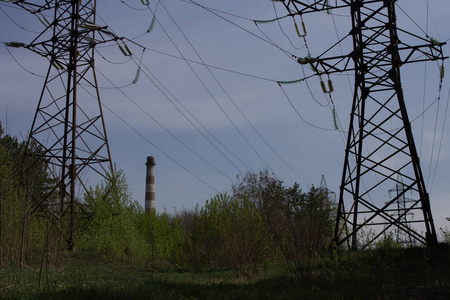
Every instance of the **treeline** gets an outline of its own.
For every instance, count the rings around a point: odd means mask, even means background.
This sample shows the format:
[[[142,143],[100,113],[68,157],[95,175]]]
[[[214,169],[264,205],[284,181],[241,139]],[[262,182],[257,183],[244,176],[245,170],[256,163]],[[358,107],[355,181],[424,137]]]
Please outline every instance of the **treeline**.
[[[294,278],[302,282],[311,280],[313,263],[318,258],[328,257],[335,217],[335,207],[326,194],[313,187],[304,193],[297,184],[289,187],[266,169],[257,173],[249,172],[240,176],[229,192],[221,193],[206,201],[205,205],[173,214],[163,213],[146,214],[138,203],[132,200],[123,171],[110,170],[105,181],[93,188],[79,201],[89,214],[77,214],[76,227],[76,246],[79,253],[151,268],[174,268],[179,271],[192,270],[233,269],[237,276],[250,278],[256,274],[260,266],[270,262],[282,262],[286,264]],[[30,195],[44,195],[54,182],[45,162],[32,163],[23,158],[26,144],[4,134],[0,128],[0,265],[15,264],[22,266],[38,262],[48,267],[62,265],[66,246],[67,220],[48,217],[39,210]],[[39,148],[29,145],[27,151],[39,153]]]
[[[285,262],[294,277],[304,282],[310,279],[312,266],[315,260],[323,254],[328,257],[335,217],[335,208],[324,193],[313,187],[304,194],[296,183],[293,187],[285,187],[282,181],[265,170],[258,173],[249,172],[239,178],[238,183],[232,185],[230,193],[221,193],[206,201],[205,205],[170,215],[166,213],[154,213],[146,214],[139,205],[131,200],[123,173],[117,170],[109,175],[109,180],[95,188],[92,192],[93,198],[86,199],[86,203],[94,216],[79,242],[79,248],[92,254],[127,261],[131,264],[145,265],[153,268],[170,267],[180,271],[191,270],[234,269],[236,275],[249,278],[256,274],[262,264],[275,261]]]

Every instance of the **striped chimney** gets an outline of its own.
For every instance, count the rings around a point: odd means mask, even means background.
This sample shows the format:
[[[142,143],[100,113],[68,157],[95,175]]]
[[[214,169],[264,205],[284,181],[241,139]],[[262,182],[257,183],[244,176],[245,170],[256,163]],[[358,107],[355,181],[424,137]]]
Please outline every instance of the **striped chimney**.
[[[146,181],[145,202],[145,211],[146,213],[155,212],[155,175],[154,168],[155,164],[154,157],[152,156],[148,156],[147,158],[146,167],[147,165],[146,172]]]

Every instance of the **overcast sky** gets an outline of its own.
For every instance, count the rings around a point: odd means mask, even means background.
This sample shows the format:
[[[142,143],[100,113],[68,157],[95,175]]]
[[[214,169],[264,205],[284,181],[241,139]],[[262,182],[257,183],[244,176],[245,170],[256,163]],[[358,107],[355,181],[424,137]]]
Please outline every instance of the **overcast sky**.
[[[298,37],[291,19],[284,19],[280,22],[255,24],[252,20],[267,20],[287,14],[284,7],[278,2],[256,0],[196,1],[214,10],[209,11],[188,1],[177,0],[151,1],[150,10],[138,0],[116,1],[98,1],[98,24],[105,25],[119,36],[131,39],[136,43],[126,42],[134,54],[131,60],[121,54],[116,44],[98,46],[96,65],[102,101],[107,108],[104,113],[113,161],[125,172],[134,199],[144,206],[146,156],[153,155],[156,162],[156,211],[190,209],[220,192],[228,191],[239,172],[256,171],[268,168],[289,186],[298,181],[305,192],[312,185],[319,186],[322,174],[326,179],[329,189],[338,193],[341,179],[345,145],[345,131],[348,127],[354,80],[351,73],[331,76],[336,90],[332,93],[339,123],[336,131],[328,99],[322,92],[317,78],[280,88],[276,81],[290,81],[314,74],[310,70],[301,68],[289,54],[301,57],[308,55],[303,38]],[[444,124],[449,100],[449,77],[444,78],[441,99],[438,103],[439,67],[435,61],[405,67],[401,72],[408,112],[413,126],[413,130],[437,228],[448,226],[445,218],[450,216],[449,193],[450,157],[449,122]],[[43,84],[48,61],[36,54],[24,49],[7,48],[2,44],[0,48],[0,119],[4,128],[7,120],[8,133],[15,136],[27,136]],[[427,35],[443,42],[450,38],[450,5],[447,0],[411,0],[397,2],[398,27],[423,37]],[[311,55],[320,54],[349,32],[351,25],[349,11],[339,10],[333,14],[321,13],[307,15],[303,18],[308,32],[306,39]],[[18,41],[26,43],[32,40],[43,27],[36,17],[19,10],[9,3],[0,2],[0,42]],[[329,54],[349,53],[352,41],[348,38]],[[132,84],[138,68],[136,63],[140,64],[142,71],[136,84]],[[157,14],[153,30],[145,34],[152,22],[152,13]],[[450,52],[447,44],[444,48],[446,56]],[[202,61],[211,67],[197,63]]]

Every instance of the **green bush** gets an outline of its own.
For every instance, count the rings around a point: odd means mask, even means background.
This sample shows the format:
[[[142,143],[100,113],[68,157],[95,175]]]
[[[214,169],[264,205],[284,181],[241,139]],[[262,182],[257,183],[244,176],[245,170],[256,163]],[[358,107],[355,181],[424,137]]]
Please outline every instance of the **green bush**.
[[[42,257],[43,253],[47,255],[51,250],[51,263],[57,263],[59,257],[61,237],[58,223],[55,218],[44,220],[39,217],[51,212],[35,205],[50,189],[52,180],[47,171],[47,164],[44,160],[36,159],[41,153],[39,147],[32,143],[28,144],[15,138],[5,134],[0,123],[0,267],[10,263],[17,263],[22,267]],[[32,195],[37,201],[33,201]],[[47,201],[51,201],[50,197]]]
[[[105,182],[98,185],[85,196],[85,201],[87,208],[91,214],[91,218],[85,221],[81,220],[76,224],[80,224],[79,230],[83,229],[83,222],[89,222],[86,224],[86,230],[80,241],[80,247],[95,254],[114,259],[123,259],[133,263],[136,259],[140,260],[146,245],[144,240],[137,227],[137,216],[143,213],[142,209],[139,204],[131,200],[131,196],[122,170],[113,169],[108,172]]]
[[[177,217],[172,217],[165,212],[160,214],[153,212],[151,213],[140,214],[138,218],[138,225],[139,231],[146,243],[146,253],[144,256],[146,260],[151,262],[152,267],[158,267],[158,262],[165,261],[169,263],[173,267],[180,269],[186,265],[186,260],[187,260],[185,252],[186,244],[186,237],[183,232],[183,229]]]
[[[253,276],[257,269],[258,264],[262,263],[267,255],[267,230],[263,222],[261,215],[252,202],[246,198],[237,200],[231,197],[225,193],[217,195],[206,202],[205,206],[200,209],[197,207],[190,235],[190,261],[192,266],[197,269],[226,268],[234,269],[238,276],[249,277]]]

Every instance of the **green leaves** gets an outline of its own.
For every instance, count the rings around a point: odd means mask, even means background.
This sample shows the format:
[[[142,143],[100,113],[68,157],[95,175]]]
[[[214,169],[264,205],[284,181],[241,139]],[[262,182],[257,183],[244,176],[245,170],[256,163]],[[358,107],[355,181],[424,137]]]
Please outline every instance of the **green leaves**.
[[[239,199],[232,198],[227,193],[217,195],[206,202],[205,206],[200,209],[197,208],[191,233],[191,263],[196,269],[215,268],[230,268],[234,270],[238,276],[246,277],[250,277],[254,275],[257,269],[258,264],[263,262],[267,254],[267,230],[262,220],[262,216],[252,201],[247,198]]]
[[[303,193],[299,186],[296,182],[292,187],[287,187],[274,175],[270,175],[267,169],[258,173],[248,172],[237,183],[232,186],[234,197],[251,200],[261,215],[264,224],[268,229],[268,235],[267,240],[272,240],[279,252],[284,257],[293,276],[300,282],[310,282],[312,274],[311,266],[316,257],[325,252],[331,241],[334,218],[334,205],[326,194],[313,187],[307,193]]]

